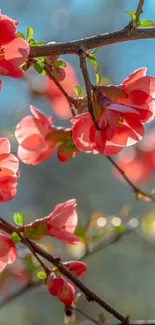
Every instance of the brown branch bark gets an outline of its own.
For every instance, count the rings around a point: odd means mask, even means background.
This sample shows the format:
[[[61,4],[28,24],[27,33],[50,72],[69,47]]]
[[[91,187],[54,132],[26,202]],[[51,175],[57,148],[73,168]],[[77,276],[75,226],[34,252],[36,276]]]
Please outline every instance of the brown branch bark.
[[[141,28],[133,29],[129,34],[129,30],[126,28],[115,31],[108,33],[93,36],[81,39],[71,41],[67,42],[62,42],[54,44],[38,46],[32,46],[30,50],[29,58],[40,57],[44,56],[68,54],[78,54],[81,47],[86,49],[87,50],[94,48],[99,47],[105,46],[122,42],[135,40],[146,39],[151,39],[155,38],[155,27],[151,28]]]
[[[99,126],[95,118],[93,107],[92,97],[91,90],[91,83],[87,67],[86,56],[85,50],[81,48],[80,47],[79,54],[80,62],[80,66],[82,73],[85,85],[87,97],[88,106],[88,110],[91,116],[93,122],[97,130],[100,130]]]

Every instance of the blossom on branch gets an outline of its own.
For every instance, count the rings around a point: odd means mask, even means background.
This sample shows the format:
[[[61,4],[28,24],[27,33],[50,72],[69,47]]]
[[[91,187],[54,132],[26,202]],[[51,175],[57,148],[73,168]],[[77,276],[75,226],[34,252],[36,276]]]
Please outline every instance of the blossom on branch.
[[[54,274],[50,274],[48,278],[48,290],[51,295],[55,296],[65,305],[70,305],[74,302],[75,296],[75,289],[73,285],[62,277],[56,277],[52,275]]]
[[[29,54],[29,50],[30,48],[28,42],[22,38],[16,36],[16,27],[18,23],[18,22],[5,15],[0,14],[0,74],[3,75],[9,76],[15,78],[22,77],[23,73],[22,69],[19,66],[23,63],[24,63],[27,58]]]
[[[15,132],[15,136],[19,144],[18,151],[17,153],[20,160],[25,163],[28,164],[36,165],[50,157],[53,153],[55,149],[55,144],[52,145],[51,141],[47,141],[46,138],[50,132],[52,127],[52,122],[51,118],[47,118],[41,111],[34,107],[30,105],[30,110],[33,116],[26,116],[17,124]]]
[[[8,139],[6,138],[0,138],[0,203],[2,203],[10,200],[13,199],[16,194],[17,190],[16,190],[19,174],[18,170],[19,166],[19,162],[16,156],[10,153],[10,143]]]
[[[73,139],[78,149],[82,151],[102,154],[107,155],[112,155],[120,152],[125,147],[132,145],[141,140],[144,135],[144,128],[143,124],[149,122],[154,118],[155,108],[153,98],[155,91],[155,78],[147,76],[145,76],[146,71],[145,67],[135,71],[119,86],[96,86],[93,90],[93,103],[96,120],[101,130],[97,130],[93,123],[89,113],[84,113],[76,116],[70,119],[73,127],[72,132]]]
[[[24,163],[29,164],[36,165],[44,161],[50,157],[54,152],[58,145],[58,150],[57,157],[60,162],[65,162],[76,156],[79,150],[76,147],[73,141],[72,136],[71,129],[67,129],[59,127],[55,127],[52,123],[52,117],[47,117],[38,109],[33,106],[30,106],[30,110],[33,116],[26,116],[17,124],[15,132],[15,136],[17,140],[19,145],[17,153],[20,160]]]
[[[15,246],[9,235],[5,233],[0,232],[0,272],[2,272],[8,264],[9,264],[13,263],[16,259],[17,255],[17,251]]]
[[[69,262],[65,262],[64,264],[68,269],[68,270],[76,276],[79,277],[77,276],[82,276],[87,270],[87,264],[81,261],[67,261]]]
[[[38,240],[44,237],[45,235],[53,237],[59,240],[68,244],[76,244],[80,241],[78,237],[73,233],[75,230],[77,226],[78,222],[78,216],[76,210],[76,201],[77,200],[73,199],[63,203],[57,204],[54,209],[48,216],[44,218],[38,219],[24,227],[24,233],[26,237],[31,239]]]

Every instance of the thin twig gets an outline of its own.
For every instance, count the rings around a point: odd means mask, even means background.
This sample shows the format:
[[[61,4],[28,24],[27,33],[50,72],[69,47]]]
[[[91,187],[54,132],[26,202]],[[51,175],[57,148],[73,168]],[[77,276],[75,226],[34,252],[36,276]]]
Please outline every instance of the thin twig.
[[[140,16],[143,12],[142,8],[143,10],[144,0],[139,0],[139,1],[135,14],[137,18],[137,22],[138,21]]]
[[[67,100],[69,104],[72,115],[75,116],[75,112],[73,108],[74,106],[75,108],[77,104],[77,100],[75,99],[66,92],[66,91],[62,86],[60,82],[56,79],[51,70],[48,64],[46,63],[44,67],[45,72],[46,70],[47,75],[55,84],[59,89],[63,95],[64,95]]]
[[[60,90],[61,92],[65,97],[69,103],[70,104],[72,103],[73,105],[76,104],[76,100],[68,94],[64,88],[62,86],[60,82],[56,79],[51,70],[49,66],[47,65],[49,64],[45,64],[44,69],[46,72],[48,76],[55,84]]]
[[[21,237],[21,242],[30,249],[33,255],[39,254],[42,257],[47,261],[51,263],[66,277],[83,292],[88,301],[96,302],[96,303],[102,307],[108,312],[114,316],[114,317],[122,322],[127,318],[122,314],[122,313],[112,306],[102,298],[90,289],[82,282],[68,270],[68,268],[62,263],[60,258],[55,257],[51,255],[39,246],[30,240],[26,239],[23,235],[19,235],[19,233],[17,234]],[[7,232],[10,233],[13,231],[17,232],[17,229],[7,222],[7,221],[0,217],[0,220],[6,227]]]
[[[107,158],[113,166],[117,169],[122,176],[130,186],[131,187],[135,194],[139,194],[147,198],[148,198],[154,202],[155,202],[155,197],[153,195],[145,193],[144,191],[139,188],[133,183],[132,182],[126,175],[124,172],[110,156],[106,156],[106,160]]]
[[[80,62],[80,66],[83,76],[83,77],[85,84],[86,92],[87,94],[88,110],[91,116],[93,122],[97,130],[100,130],[100,128],[97,122],[94,114],[92,98],[91,89],[91,83],[87,67],[86,58],[86,54],[84,49],[82,48],[80,48],[79,53]]]
[[[45,271],[47,274],[47,276],[50,272],[48,268],[43,262],[40,258],[36,253],[36,252],[33,248],[28,239],[23,236],[20,232],[19,229],[13,226],[1,217],[0,216],[0,220],[3,225],[6,226],[7,229],[12,232],[16,232],[20,238],[23,244],[29,248],[33,255]]]

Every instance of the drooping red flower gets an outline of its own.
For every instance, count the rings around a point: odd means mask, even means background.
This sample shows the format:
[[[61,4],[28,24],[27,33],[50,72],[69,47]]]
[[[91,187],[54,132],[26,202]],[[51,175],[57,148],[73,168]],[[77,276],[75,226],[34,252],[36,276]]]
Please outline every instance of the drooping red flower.
[[[48,99],[51,105],[52,110],[57,117],[61,119],[67,119],[71,117],[72,115],[70,109],[69,104],[67,100],[60,90],[55,84],[54,82],[47,77],[45,77],[44,82],[44,88],[45,86],[44,94]],[[65,74],[65,78],[60,82],[62,86],[67,92],[69,94],[72,96],[76,96],[73,86],[78,85],[79,83],[76,76],[75,72],[72,66],[68,63],[67,64],[66,68],[64,68]]]
[[[151,121],[154,117],[155,113],[155,105],[154,101],[155,93],[155,78],[151,76],[146,76],[147,67],[143,67],[136,70],[132,73],[123,81],[121,85],[116,86],[112,85],[106,86],[101,86],[100,89],[108,96],[115,101],[122,104],[133,107],[139,112],[141,121],[143,123],[147,123]]]
[[[65,305],[70,305],[74,302],[75,294],[75,289],[73,285],[63,278],[59,277],[53,277],[53,274],[48,276],[48,290],[51,295],[55,296]]]
[[[0,138],[0,203],[2,203],[10,200],[13,199],[16,194],[17,181],[19,176],[18,167],[19,169],[19,162],[16,156],[10,153],[10,143],[8,139],[6,138]]]
[[[13,263],[16,259],[17,255],[17,251],[15,246],[9,235],[5,233],[0,232],[0,272],[2,272],[7,265]]]
[[[116,86],[112,85],[95,87],[93,95],[95,97],[94,110],[100,130],[96,130],[89,113],[82,114],[70,119],[73,126],[72,135],[75,143],[79,150],[107,155],[112,155],[120,152],[124,147],[132,145],[141,140],[144,134],[144,129],[143,124],[149,122],[154,118],[155,112],[155,106],[153,98],[155,94],[155,78],[146,75],[146,68],[142,68],[135,71],[125,79],[120,86]]]
[[[65,262],[64,264],[68,269],[71,272],[76,276],[79,277],[77,276],[82,276],[87,270],[87,264],[81,261],[67,261],[69,262]]]
[[[22,70],[19,66],[23,63],[24,63],[27,58],[29,54],[29,50],[30,48],[28,42],[22,38],[16,36],[16,26],[18,22],[5,15],[0,14],[0,74],[3,75],[9,76],[15,78],[21,77],[23,75],[23,71]]]
[[[39,110],[33,106],[30,106],[30,110],[33,116],[26,116],[17,124],[15,132],[15,136],[17,140],[19,145],[17,154],[20,160],[24,163],[29,164],[36,165],[42,162],[48,158],[52,155],[55,149],[56,144],[55,143],[47,140],[47,135],[51,132],[52,128],[52,119],[47,117]]]
[[[48,216],[44,218],[38,219],[26,226],[25,227],[24,232],[25,236],[29,238],[38,240],[45,236],[46,235],[51,236],[63,242],[70,244],[75,244],[79,243],[79,238],[75,235],[73,233],[75,230],[77,226],[78,220],[78,216],[76,210],[76,201],[77,200],[74,199],[61,203],[55,206],[54,210]]]
[[[100,129],[101,130],[97,130],[95,126],[89,113],[85,113],[76,116],[70,119],[73,126],[72,133],[73,139],[75,143],[79,150],[87,152],[98,153],[106,155],[111,155],[115,154],[119,152],[125,147],[134,144],[142,138],[144,134],[144,128],[142,124],[139,119],[139,113],[134,110],[133,108],[122,105],[114,104],[113,103],[108,106],[104,108],[101,114],[100,118],[98,122]]]

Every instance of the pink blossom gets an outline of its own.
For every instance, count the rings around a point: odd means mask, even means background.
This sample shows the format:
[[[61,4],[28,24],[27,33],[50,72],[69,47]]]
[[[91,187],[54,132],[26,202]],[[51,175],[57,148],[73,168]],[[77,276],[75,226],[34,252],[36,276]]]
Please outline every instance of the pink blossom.
[[[17,254],[16,248],[12,240],[11,240],[9,235],[5,233],[0,232],[0,272],[2,272],[7,265],[12,263],[16,260]]]

